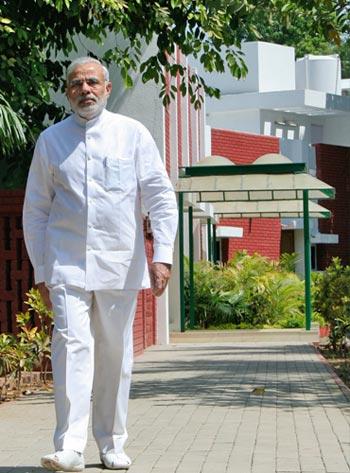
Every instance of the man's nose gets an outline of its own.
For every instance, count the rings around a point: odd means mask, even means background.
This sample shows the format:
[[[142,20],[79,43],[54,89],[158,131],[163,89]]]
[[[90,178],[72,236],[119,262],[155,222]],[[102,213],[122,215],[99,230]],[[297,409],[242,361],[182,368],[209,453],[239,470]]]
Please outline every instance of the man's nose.
[[[91,88],[85,80],[84,80],[81,86],[81,92],[85,94],[87,94],[91,92]]]

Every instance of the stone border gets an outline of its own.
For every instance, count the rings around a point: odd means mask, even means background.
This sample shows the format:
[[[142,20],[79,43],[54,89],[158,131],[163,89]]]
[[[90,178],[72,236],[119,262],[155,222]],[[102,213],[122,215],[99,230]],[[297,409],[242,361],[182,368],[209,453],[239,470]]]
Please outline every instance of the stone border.
[[[350,389],[338,375],[326,358],[321,353],[318,348],[318,344],[316,343],[311,343],[311,344],[315,350],[316,354],[320,360],[326,367],[332,376],[334,380],[346,398],[350,401]]]

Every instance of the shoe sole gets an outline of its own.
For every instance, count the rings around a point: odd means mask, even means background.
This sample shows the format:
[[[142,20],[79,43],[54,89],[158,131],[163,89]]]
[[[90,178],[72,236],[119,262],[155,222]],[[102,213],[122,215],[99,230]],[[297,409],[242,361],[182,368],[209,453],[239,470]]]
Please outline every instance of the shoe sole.
[[[101,458],[101,463],[102,463],[104,468],[110,470],[127,470],[131,467],[131,463],[129,464],[120,465],[111,467],[112,466],[107,466],[103,460]]]
[[[41,462],[42,467],[47,469],[51,471],[55,471],[74,472],[79,472],[84,470],[84,465],[79,465],[75,467],[72,467],[68,469],[63,467],[60,463],[50,459],[42,459]]]

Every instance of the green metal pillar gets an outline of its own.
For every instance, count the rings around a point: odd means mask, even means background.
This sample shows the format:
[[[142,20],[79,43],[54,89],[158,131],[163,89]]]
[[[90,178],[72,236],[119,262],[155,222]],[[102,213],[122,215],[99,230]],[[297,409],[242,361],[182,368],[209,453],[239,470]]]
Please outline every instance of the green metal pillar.
[[[184,207],[183,200],[183,193],[180,192],[179,195],[179,274],[180,304],[180,328],[181,332],[185,332],[185,311],[184,288],[184,225],[183,216],[184,210],[183,205]]]
[[[217,225],[213,224],[213,229],[212,246],[212,250],[213,262],[215,265],[217,261],[216,246],[216,226]]]
[[[211,262],[212,260],[212,245],[211,228],[211,221],[209,217],[207,220],[207,230],[208,248],[208,261]]]
[[[304,232],[304,251],[305,285],[305,327],[308,332],[311,328],[312,307],[311,302],[311,251],[310,240],[309,217],[309,191],[304,189],[303,194],[303,210]]]
[[[193,208],[191,205],[188,209],[188,217],[189,239],[189,306],[190,324],[190,328],[193,329],[195,324],[195,311],[194,290],[195,292],[194,285],[194,262],[193,239]]]

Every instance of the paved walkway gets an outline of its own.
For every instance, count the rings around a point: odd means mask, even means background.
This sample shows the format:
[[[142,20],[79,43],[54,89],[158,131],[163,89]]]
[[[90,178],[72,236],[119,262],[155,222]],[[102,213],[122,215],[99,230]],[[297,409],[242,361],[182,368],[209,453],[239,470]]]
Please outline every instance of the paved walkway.
[[[260,343],[249,342],[243,343],[178,344],[164,348],[154,347],[136,360],[130,406],[128,452],[134,460],[129,473],[350,473],[350,406],[348,394],[340,389],[328,369],[315,352],[314,348],[306,343]],[[52,450],[51,437],[54,415],[52,395],[43,393],[17,401],[0,405],[0,473],[44,472],[37,465],[40,456]],[[95,445],[90,436],[86,453],[87,471],[93,473],[101,470]]]

